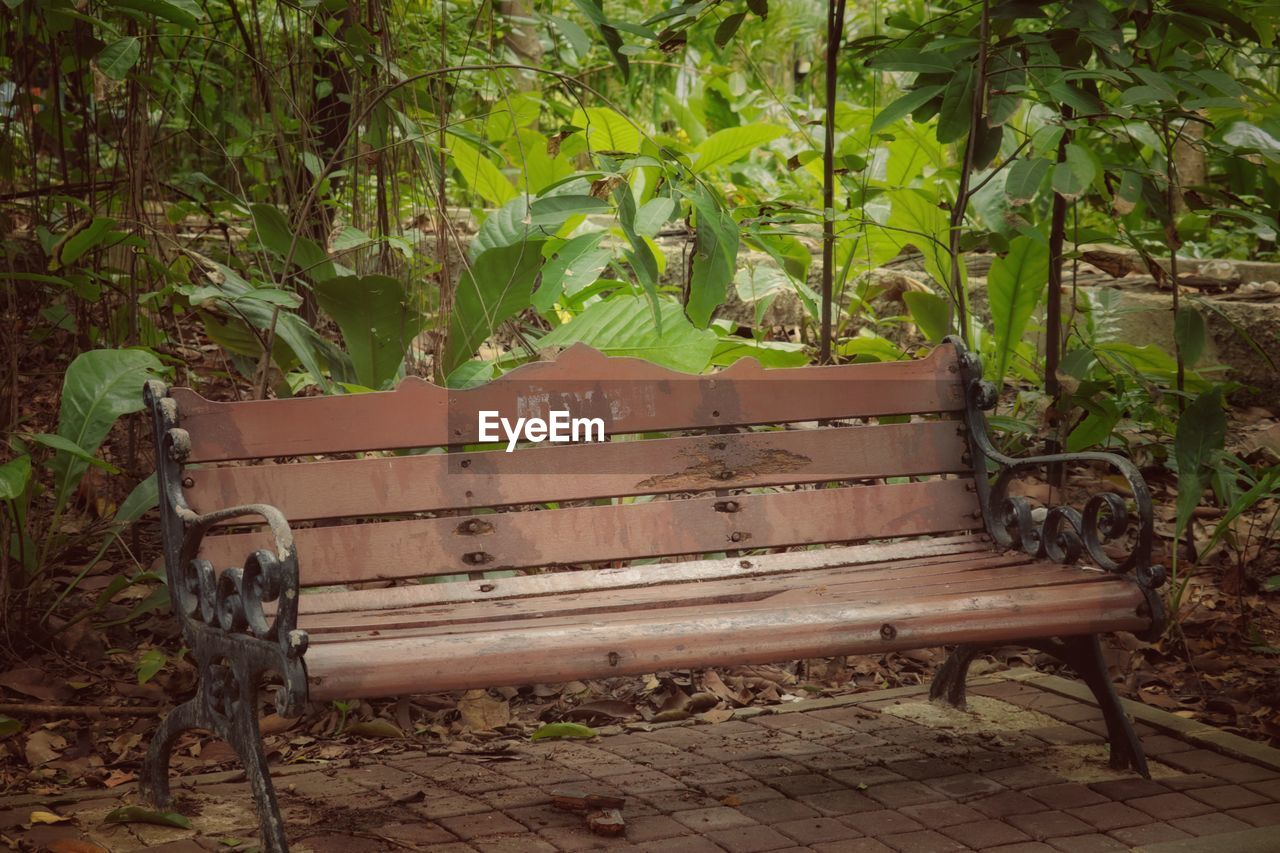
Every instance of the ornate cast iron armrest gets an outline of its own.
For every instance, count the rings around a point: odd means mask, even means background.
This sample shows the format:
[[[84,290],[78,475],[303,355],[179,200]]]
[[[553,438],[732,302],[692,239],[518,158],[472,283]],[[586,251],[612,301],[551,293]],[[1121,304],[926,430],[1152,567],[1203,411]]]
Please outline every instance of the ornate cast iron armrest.
[[[273,671],[284,680],[284,689],[276,695],[281,714],[292,715],[306,700],[306,684],[302,661],[307,645],[307,632],[297,629],[299,574],[297,551],[290,526],[278,508],[264,504],[241,505],[199,515],[187,505],[181,488],[182,468],[189,454],[190,440],[186,431],[178,427],[178,412],[163,383],[152,381],[146,385],[146,398],[152,413],[166,569],[171,601],[188,643],[204,668],[223,658],[235,661],[241,669],[241,680],[255,679],[260,672]],[[219,573],[209,561],[198,556],[204,537],[215,525],[236,519],[252,519],[265,523],[274,541],[274,550],[258,549],[246,557],[243,567],[226,567]],[[275,603],[274,612],[269,614],[263,604]]]
[[[299,582],[297,553],[291,529],[282,513],[271,505],[253,504],[224,509],[200,515],[185,510],[186,531],[178,558],[179,576],[174,590],[181,617],[232,633],[247,633],[259,639],[280,643],[292,656],[305,652],[306,634],[297,630]],[[229,520],[257,516],[267,523],[275,544],[274,552],[260,548],[248,556],[243,567],[230,567],[217,574],[209,561],[197,557],[204,537],[213,526]],[[269,618],[263,604],[276,601],[275,613]]]
[[[1093,565],[1111,572],[1130,573],[1146,591],[1157,589],[1165,580],[1165,568],[1150,564],[1154,534],[1152,502],[1149,487],[1133,462],[1114,453],[1097,452],[1063,453],[1016,458],[1000,453],[990,440],[983,411],[995,406],[997,395],[994,385],[982,379],[981,360],[955,339],[947,339],[957,347],[965,389],[965,422],[974,458],[975,479],[987,530],[999,545],[1063,563],[1074,563],[1086,554]],[[1008,485],[1020,471],[1069,463],[1103,463],[1123,476],[1132,493],[1136,513],[1131,514],[1124,497],[1107,491],[1091,496],[1081,510],[1067,506],[1051,506],[1037,525],[1030,502],[1024,497],[1008,495]],[[1135,543],[1124,559],[1114,560],[1103,548],[1103,543],[1121,538],[1136,519]],[[998,467],[994,480],[988,480],[988,460]]]

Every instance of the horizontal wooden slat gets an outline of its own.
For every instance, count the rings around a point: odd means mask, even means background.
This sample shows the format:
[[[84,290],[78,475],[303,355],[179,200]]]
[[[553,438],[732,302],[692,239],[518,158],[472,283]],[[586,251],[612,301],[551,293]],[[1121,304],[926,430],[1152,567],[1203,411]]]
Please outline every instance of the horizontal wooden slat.
[[[342,643],[318,643],[305,655],[312,701],[607,677],[698,666],[749,664],[841,654],[877,653],[960,642],[1003,642],[1048,635],[1063,636],[1145,628],[1150,620],[1137,612],[1144,599],[1135,584],[1119,577],[1083,584],[911,598],[911,590],[901,590],[894,601],[840,600],[779,608],[769,601],[680,608],[661,612],[610,614],[558,626],[536,622],[522,628],[386,639],[374,638]]]
[[[945,559],[932,558],[852,568],[837,567],[792,574],[736,578],[689,584],[672,584],[655,574],[652,585],[604,592],[597,591],[527,599],[514,599],[388,611],[321,614],[305,617],[300,625],[319,639],[327,632],[354,632],[431,629],[441,626],[465,626],[461,630],[485,630],[485,623],[515,624],[521,620],[591,619],[601,614],[729,603],[735,601],[770,600],[780,607],[788,606],[787,594],[798,592],[822,596],[856,590],[869,598],[910,585],[915,595],[925,595],[938,586],[954,588],[979,583],[983,589],[1028,587],[1043,583],[1063,582],[1064,574],[1059,567],[1046,571],[1020,570],[1031,559],[1020,553],[1000,554],[990,552]]]
[[[979,529],[978,507],[970,479],[953,479],[894,485],[849,487],[715,498],[655,501],[632,504],[399,521],[306,529],[295,531],[303,586],[597,561],[886,538]],[[265,535],[251,533],[207,537],[200,554],[219,568],[239,564],[254,549],[268,545]],[[737,511],[723,511],[730,499]]]
[[[362,516],[664,493],[964,472],[971,468],[961,460],[966,446],[956,421],[936,421],[878,426],[776,431],[574,445],[552,445],[511,452],[495,451],[291,464],[188,469],[187,502],[198,512],[252,503],[270,503],[292,521],[345,516]]]
[[[864,565],[916,558],[943,560],[992,550],[986,536],[960,535],[886,543],[875,543],[771,554],[742,558],[699,560],[583,572],[555,572],[496,579],[423,584],[374,589],[313,592],[300,596],[299,609],[304,616],[357,610],[366,612],[456,603],[619,589],[650,585],[657,579],[672,584],[713,581],[731,577],[752,577],[842,567],[849,569]]]
[[[173,389],[181,427],[190,432],[192,462],[304,455],[477,443],[479,410],[493,410],[507,417],[546,417],[551,410],[568,410],[573,417],[603,418],[607,435],[685,429],[876,416],[958,411],[964,406],[954,346],[942,345],[923,360],[874,364],[767,369],[748,358],[719,373],[703,376],[683,375],[634,358],[610,358],[579,344],[552,361],[531,363],[483,386],[465,390],[447,390],[415,378],[406,379],[395,391],[355,395],[223,403],[210,402],[186,388]]]

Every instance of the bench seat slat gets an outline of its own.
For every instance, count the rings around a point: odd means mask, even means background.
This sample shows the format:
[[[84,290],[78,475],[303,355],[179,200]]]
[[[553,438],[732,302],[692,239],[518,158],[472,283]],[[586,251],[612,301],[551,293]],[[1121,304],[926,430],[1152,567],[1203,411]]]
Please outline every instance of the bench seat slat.
[[[467,602],[629,588],[654,584],[656,570],[664,583],[706,582],[729,577],[750,577],[836,567],[850,569],[867,564],[917,557],[931,557],[945,560],[957,555],[992,552],[990,540],[984,535],[963,535],[890,543],[875,543],[727,559],[697,560],[593,571],[553,572],[505,578],[423,584],[374,589],[312,592],[300,598],[299,609],[304,616],[360,610],[365,612]]]
[[[726,511],[723,497],[654,501],[642,503],[397,521],[303,529],[295,532],[303,586],[636,558],[706,553],[737,549],[903,537],[978,529],[981,525],[971,479],[952,479],[890,485],[848,487],[733,496],[737,511]],[[206,537],[200,554],[219,568],[238,565],[255,549],[268,546],[265,535],[251,533]]]
[[[764,432],[531,448],[518,450],[362,459],[295,464],[188,469],[186,476],[193,484],[184,491],[189,504],[198,512],[252,503],[267,503],[279,508],[291,521],[511,505],[678,492],[966,472],[972,468],[961,461],[966,446],[957,421],[934,421],[908,424]]]
[[[661,584],[622,591],[491,602],[392,612],[329,614],[301,620],[315,642],[327,641],[326,632],[357,632],[447,629],[451,631],[489,630],[488,625],[529,620],[592,619],[600,615],[670,608],[759,601],[781,609],[797,596],[821,600],[831,596],[863,595],[871,600],[909,584],[918,597],[969,589],[1012,589],[1064,583],[1086,583],[1099,580],[1098,573],[1078,573],[1077,577],[1041,566],[1029,565],[1026,555],[986,555],[946,561],[914,561],[855,571],[831,569],[800,574],[688,584]]]
[[[406,379],[395,391],[351,395],[224,403],[208,401],[187,387],[171,389],[180,413],[180,426],[190,432],[190,462],[202,462],[477,443],[479,410],[493,410],[508,416],[546,417],[550,410],[568,410],[574,417],[603,418],[607,435],[727,426],[958,411],[964,407],[954,346],[940,345],[926,359],[863,365],[825,366],[766,370],[749,358],[713,375],[699,376],[677,373],[634,358],[608,358],[584,346],[574,346],[553,361],[530,363],[484,385],[468,390],[444,389],[415,378]]]
[[[869,602],[855,595],[851,601],[830,594],[828,600],[794,601],[782,609],[765,602],[738,603],[607,614],[557,625],[542,621],[462,633],[439,632],[404,638],[363,638],[346,642],[318,643],[306,653],[311,699],[365,697],[637,674],[670,668],[761,663],[844,654],[876,653],[962,642],[1002,642],[1044,635],[1064,636],[1146,628],[1150,618],[1138,612],[1144,601],[1138,586],[1123,578],[1105,577],[1083,583],[918,597],[908,587]]]

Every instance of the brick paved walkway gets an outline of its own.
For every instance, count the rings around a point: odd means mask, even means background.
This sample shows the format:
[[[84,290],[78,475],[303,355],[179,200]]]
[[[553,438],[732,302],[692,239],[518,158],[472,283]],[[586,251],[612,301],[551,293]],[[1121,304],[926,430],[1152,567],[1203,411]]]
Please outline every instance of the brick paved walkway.
[[[786,851],[897,853],[979,850],[1084,853],[1135,848],[1153,853],[1280,850],[1280,752],[1132,704],[1154,771],[1151,781],[1107,768],[1100,716],[1075,683],[1025,672],[973,682],[970,716],[937,708],[926,701],[922,690],[892,691],[804,703],[780,713],[755,713],[715,725],[676,725],[582,741],[522,745],[513,760],[407,755],[354,767],[312,765],[283,768],[277,782],[295,852],[426,850],[436,853],[545,853],[598,849],[672,853]],[[87,838],[116,853],[133,850],[186,851],[252,849],[256,822],[245,784],[203,778],[179,789],[179,806],[195,823],[193,832],[139,824],[104,826],[101,817],[122,802],[116,794],[41,801],[75,822],[24,829],[35,800],[0,799],[0,834],[38,848],[58,837]],[[590,834],[581,815],[552,809],[549,794],[562,791],[623,795],[626,836],[615,840]]]

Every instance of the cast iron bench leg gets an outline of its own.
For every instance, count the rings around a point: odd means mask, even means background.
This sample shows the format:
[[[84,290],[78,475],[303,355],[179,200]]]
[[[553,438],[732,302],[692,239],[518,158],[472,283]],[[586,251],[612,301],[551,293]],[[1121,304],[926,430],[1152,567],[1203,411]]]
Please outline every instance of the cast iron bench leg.
[[[288,845],[278,803],[262,746],[257,717],[257,679],[239,679],[228,667],[213,665],[205,669],[196,697],[171,710],[162,722],[149,746],[140,782],[142,795],[157,808],[167,808],[171,801],[168,773],[172,749],[182,732],[193,729],[209,730],[232,746],[244,767],[251,786],[260,822],[263,850],[267,853],[288,853]]]
[[[1053,637],[1028,640],[1021,643],[1038,649],[1057,658],[1072,669],[1092,691],[1106,722],[1110,747],[1110,765],[1116,769],[1133,769],[1146,778],[1151,777],[1140,741],[1107,674],[1097,634],[1064,638]],[[930,691],[930,698],[960,708],[965,707],[965,681],[970,663],[985,647],[971,644],[958,645],[935,676]]]

